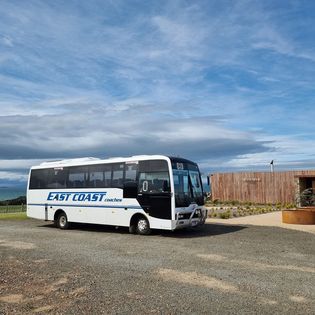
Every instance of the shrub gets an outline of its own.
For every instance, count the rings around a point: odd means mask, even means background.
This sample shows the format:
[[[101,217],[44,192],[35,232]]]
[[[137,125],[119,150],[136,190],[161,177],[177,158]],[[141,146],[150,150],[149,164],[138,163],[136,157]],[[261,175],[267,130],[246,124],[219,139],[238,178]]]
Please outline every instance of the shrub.
[[[307,188],[309,189],[306,189],[302,192],[300,197],[301,199],[301,205],[304,206],[310,206],[315,205],[315,195],[312,188]]]
[[[230,211],[228,211],[220,213],[220,218],[225,219],[227,219],[231,217],[231,215]]]
[[[285,205],[285,208],[288,209],[296,208],[296,205],[293,203],[289,203]]]
[[[280,209],[284,206],[281,205],[283,204],[279,202],[274,206],[278,209]]]

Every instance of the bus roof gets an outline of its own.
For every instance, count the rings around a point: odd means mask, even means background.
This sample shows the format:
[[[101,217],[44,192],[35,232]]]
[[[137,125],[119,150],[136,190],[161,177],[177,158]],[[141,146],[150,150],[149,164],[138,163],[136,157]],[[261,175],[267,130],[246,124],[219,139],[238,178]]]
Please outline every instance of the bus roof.
[[[180,157],[175,157],[169,156],[169,157],[173,163],[174,162],[185,163],[197,165],[198,164],[190,160],[185,159]]]
[[[72,166],[89,165],[105,163],[110,163],[129,162],[143,160],[161,159],[165,160],[169,160],[169,157],[164,155],[135,155],[137,156],[125,157],[114,157],[105,159],[101,159],[92,157],[76,158],[72,159],[68,159],[43,162],[41,164],[34,166],[30,167],[33,169],[36,169],[62,167]]]

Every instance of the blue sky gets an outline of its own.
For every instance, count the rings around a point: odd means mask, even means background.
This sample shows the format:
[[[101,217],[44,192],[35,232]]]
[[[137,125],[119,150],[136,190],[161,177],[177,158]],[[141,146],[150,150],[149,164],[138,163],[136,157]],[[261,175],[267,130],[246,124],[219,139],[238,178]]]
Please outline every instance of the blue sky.
[[[121,1],[11,1],[0,1],[0,185],[26,181],[28,167],[43,160],[87,156],[107,157],[157,153],[182,156],[197,161],[204,172],[250,170],[269,170],[269,162],[273,159],[277,170],[315,168],[314,124],[315,110],[315,3],[311,1]]]

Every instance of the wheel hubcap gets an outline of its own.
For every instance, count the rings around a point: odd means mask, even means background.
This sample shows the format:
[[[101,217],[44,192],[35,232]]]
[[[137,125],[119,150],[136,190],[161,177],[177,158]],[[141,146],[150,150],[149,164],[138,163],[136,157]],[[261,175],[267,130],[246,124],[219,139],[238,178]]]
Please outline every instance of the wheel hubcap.
[[[66,219],[65,216],[61,216],[60,219],[60,226],[64,227],[66,223]]]
[[[147,222],[144,220],[139,220],[138,225],[138,229],[141,231],[145,231],[147,228]]]

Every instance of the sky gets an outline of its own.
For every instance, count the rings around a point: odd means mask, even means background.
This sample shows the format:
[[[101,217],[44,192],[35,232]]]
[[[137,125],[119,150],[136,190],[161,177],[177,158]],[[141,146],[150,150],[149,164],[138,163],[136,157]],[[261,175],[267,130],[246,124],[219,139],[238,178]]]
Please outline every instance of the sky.
[[[268,171],[270,161],[274,160],[275,170],[315,168],[315,132],[314,128],[315,104],[315,1],[304,0],[227,1],[223,0],[189,1],[131,1],[110,0],[106,1],[31,1],[0,0],[0,185],[11,185],[26,182],[29,167],[46,160],[92,156],[103,158],[141,154],[163,154],[187,158],[198,162],[203,173],[252,170]]]

